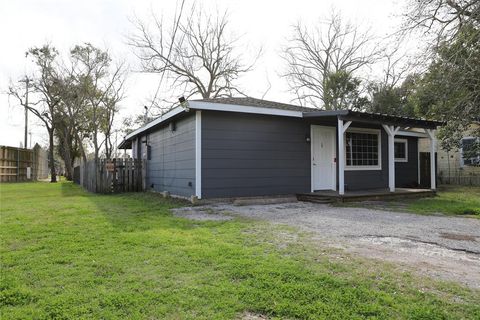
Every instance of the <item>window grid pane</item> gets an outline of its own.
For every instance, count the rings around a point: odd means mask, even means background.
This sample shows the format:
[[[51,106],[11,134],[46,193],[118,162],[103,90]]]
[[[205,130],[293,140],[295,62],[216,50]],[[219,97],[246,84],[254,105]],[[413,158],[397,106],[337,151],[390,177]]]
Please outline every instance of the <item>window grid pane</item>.
[[[346,166],[378,166],[379,162],[378,155],[378,134],[363,133],[351,132],[346,132]]]
[[[395,142],[394,145],[394,155],[395,159],[406,159],[406,143],[404,142]]]

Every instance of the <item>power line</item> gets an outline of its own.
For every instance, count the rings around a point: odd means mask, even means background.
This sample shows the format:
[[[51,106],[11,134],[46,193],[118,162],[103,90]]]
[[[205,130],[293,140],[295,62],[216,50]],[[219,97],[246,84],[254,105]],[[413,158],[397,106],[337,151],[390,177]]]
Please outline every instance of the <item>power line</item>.
[[[169,50],[166,61],[167,65],[168,63],[174,43],[180,20],[182,15],[185,2],[185,0],[182,0],[180,11],[177,18],[177,11],[175,12],[176,20],[174,20],[174,29],[172,39],[172,41],[170,45]],[[165,72],[165,70],[161,75],[160,81],[159,82],[153,99],[152,100],[151,104],[147,111],[147,113],[150,108],[152,108],[156,100],[162,83],[164,78]]]

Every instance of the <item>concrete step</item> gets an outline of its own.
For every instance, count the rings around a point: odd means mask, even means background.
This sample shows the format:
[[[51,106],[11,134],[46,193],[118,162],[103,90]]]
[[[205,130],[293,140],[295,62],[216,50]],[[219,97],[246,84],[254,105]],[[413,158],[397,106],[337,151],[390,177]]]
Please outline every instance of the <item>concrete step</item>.
[[[327,196],[314,195],[310,194],[298,194],[296,198],[300,201],[317,203],[321,203],[325,204],[332,203],[336,201],[335,199]]]
[[[236,205],[240,206],[245,205],[257,205],[278,204],[296,202],[298,201],[296,196],[292,195],[287,195],[283,196],[275,196],[267,197],[269,196],[261,197],[248,197],[236,198],[233,200],[233,204]]]

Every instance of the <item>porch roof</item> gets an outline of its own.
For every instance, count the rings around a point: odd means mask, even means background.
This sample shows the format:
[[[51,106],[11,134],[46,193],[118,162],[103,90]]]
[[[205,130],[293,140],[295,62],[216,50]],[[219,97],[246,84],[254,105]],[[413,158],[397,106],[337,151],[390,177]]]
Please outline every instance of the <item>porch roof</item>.
[[[348,110],[334,110],[330,111],[317,111],[303,112],[303,118],[336,118],[347,121],[392,125],[407,127],[434,129],[439,126],[443,125],[443,122],[421,119],[375,113],[371,113]]]

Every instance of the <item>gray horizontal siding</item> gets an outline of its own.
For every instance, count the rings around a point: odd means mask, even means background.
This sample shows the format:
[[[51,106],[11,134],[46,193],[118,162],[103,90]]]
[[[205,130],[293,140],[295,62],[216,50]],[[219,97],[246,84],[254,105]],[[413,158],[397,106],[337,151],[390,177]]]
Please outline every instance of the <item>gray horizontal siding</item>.
[[[311,179],[310,146],[305,139],[315,121],[275,116],[208,111],[202,111],[202,197],[207,198],[285,194],[309,192]],[[151,149],[151,160],[147,160],[147,187],[152,186],[155,191],[168,191],[175,195],[190,196],[195,193],[195,115],[191,114],[185,118],[177,120],[177,129],[173,133],[168,126],[161,127],[144,137],[139,137],[139,141],[147,139]],[[379,126],[353,123],[352,127],[375,128],[381,130],[382,161],[382,170],[345,171],[346,190],[356,190],[382,188],[388,188],[388,140],[385,131]],[[409,158],[407,163],[396,162],[396,187],[410,186],[417,180],[418,164],[418,138],[408,137]],[[134,144],[134,154],[143,155],[144,144]]]
[[[395,162],[395,181],[396,187],[414,187],[418,185],[418,138],[412,137],[396,136],[395,138],[407,139],[408,151],[408,162]]]
[[[176,131],[171,131],[169,126],[163,126],[152,132],[147,137],[149,145],[151,146],[151,155],[150,160],[147,160],[147,187],[157,191],[168,191],[172,194],[189,197],[188,196],[194,195],[195,187],[195,115],[193,114],[176,121]]]
[[[388,158],[388,136],[382,127],[376,126],[361,125],[364,128],[372,128],[381,129],[381,156],[382,170],[345,171],[345,178],[346,190],[358,190],[371,189],[388,188],[389,184],[388,171],[389,173]],[[395,162],[395,183],[396,187],[411,187],[416,186],[416,182],[418,179],[418,139],[414,137],[395,136],[398,138],[404,138],[408,140],[408,162]],[[354,122],[353,126],[357,127]]]
[[[353,191],[358,190],[388,188],[388,138],[386,132],[380,126],[370,126],[363,124],[352,123],[351,128],[368,128],[381,129],[381,162],[382,166],[381,170],[345,170],[344,180],[345,178],[345,189]],[[338,142],[337,147],[338,149]]]
[[[305,140],[305,136],[309,129],[309,125],[300,119],[283,117],[221,112],[202,111],[202,196],[206,198],[223,197],[271,195],[304,192],[310,191],[310,146]]]

